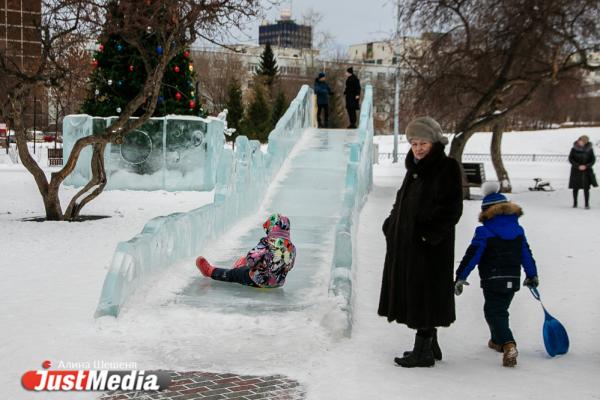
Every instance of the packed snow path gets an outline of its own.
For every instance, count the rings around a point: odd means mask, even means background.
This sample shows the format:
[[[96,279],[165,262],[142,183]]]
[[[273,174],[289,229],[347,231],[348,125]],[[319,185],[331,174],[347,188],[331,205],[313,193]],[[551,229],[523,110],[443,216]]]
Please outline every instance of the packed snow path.
[[[348,144],[356,140],[357,131],[353,130],[327,130],[307,129],[277,180],[270,187],[264,207],[256,217],[255,222],[234,241],[223,240],[212,246],[207,257],[212,264],[219,267],[229,268],[235,260],[257,244],[260,237],[264,236],[262,221],[271,213],[280,213],[289,217],[291,224],[291,239],[297,249],[295,268],[289,273],[284,287],[275,289],[258,289],[211,280],[198,275],[177,296],[174,302],[229,312],[255,313],[259,314],[269,311],[279,311],[300,310],[315,304],[315,300],[328,288],[334,233],[334,228],[338,221],[343,198],[346,170],[349,157]]]

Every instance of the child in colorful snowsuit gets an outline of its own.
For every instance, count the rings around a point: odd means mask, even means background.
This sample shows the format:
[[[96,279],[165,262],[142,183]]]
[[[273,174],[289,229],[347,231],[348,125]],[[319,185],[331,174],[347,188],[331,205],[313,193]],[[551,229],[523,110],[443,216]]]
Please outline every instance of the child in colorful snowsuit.
[[[518,219],[523,213],[521,207],[511,202],[503,195],[499,193],[499,186],[497,182],[486,182],[482,188],[484,196],[479,221],[483,224],[476,228],[474,237],[456,272],[455,295],[460,295],[471,271],[478,265],[484,297],[484,314],[490,330],[491,337],[487,346],[503,354],[503,366],[510,367],[516,365],[518,354],[515,341],[509,326],[509,308],[515,292],[519,290],[521,265],[525,272],[526,278],[522,284],[528,287],[537,287],[538,281],[536,264],[527,241],[524,230],[518,223]]]
[[[203,257],[197,257],[196,265],[204,276],[221,281],[238,283],[249,286],[263,288],[273,288],[283,286],[288,273],[294,266],[296,251],[295,247],[290,240],[290,222],[287,217],[279,214],[273,214],[262,224],[267,236],[261,238],[258,244],[244,256],[240,257],[234,264],[232,269],[215,268]]]

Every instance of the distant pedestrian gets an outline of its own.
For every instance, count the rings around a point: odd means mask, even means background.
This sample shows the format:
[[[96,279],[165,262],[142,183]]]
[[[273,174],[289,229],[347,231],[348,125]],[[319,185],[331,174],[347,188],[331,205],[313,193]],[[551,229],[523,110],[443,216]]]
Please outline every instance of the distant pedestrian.
[[[348,113],[350,125],[349,124],[348,129],[355,129],[357,121],[356,113],[360,108],[360,104],[359,104],[361,89],[360,81],[356,75],[354,75],[353,67],[349,67],[346,71],[346,75],[347,77],[344,91],[346,103],[346,108]]]
[[[317,105],[318,109],[317,116],[318,128],[329,128],[328,118],[329,120],[329,96],[333,95],[333,93],[326,81],[326,76],[324,72],[320,72],[315,80],[314,87],[314,91],[316,95],[317,99]],[[321,118],[322,114],[324,114],[324,119]]]
[[[453,288],[454,276],[455,226],[461,217],[463,205],[462,181],[459,163],[445,154],[444,148],[449,140],[443,136],[441,126],[431,117],[421,117],[410,122],[406,129],[406,136],[411,146],[405,161],[407,171],[391,212],[382,227],[387,244],[380,296],[378,315],[387,317],[388,322],[395,321],[416,330],[413,350],[395,358],[395,362],[402,367],[429,367],[442,358],[442,353],[438,342],[437,327],[448,327],[455,319],[455,308]]]
[[[595,156],[592,145],[588,136],[584,135],[575,140],[569,156],[569,161],[571,164],[571,169],[569,183],[569,188],[573,190],[573,208],[578,207],[578,193],[580,189],[583,189],[585,204],[585,208],[589,210],[589,192],[590,186],[598,187],[596,178],[593,170],[593,166],[595,162]]]
[[[498,192],[500,187],[497,182],[486,182],[481,189],[484,195],[479,218],[482,225],[476,228],[474,236],[456,272],[455,295],[460,295],[471,271],[478,265],[484,299],[484,315],[490,331],[488,347],[503,354],[503,366],[512,367],[516,365],[518,353],[515,340],[509,326],[509,308],[515,293],[520,288],[521,265],[525,272],[526,278],[523,283],[526,287],[533,288],[538,286],[537,268],[527,241],[524,230],[517,220],[523,213],[521,207],[511,202],[502,194]]]

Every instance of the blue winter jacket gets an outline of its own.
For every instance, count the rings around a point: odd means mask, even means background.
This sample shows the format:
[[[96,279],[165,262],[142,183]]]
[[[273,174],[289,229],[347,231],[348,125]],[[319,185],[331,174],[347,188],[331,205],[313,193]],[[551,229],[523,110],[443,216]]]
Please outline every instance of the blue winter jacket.
[[[466,280],[473,269],[478,265],[482,288],[500,291],[515,291],[520,289],[520,270],[522,266],[528,278],[537,276],[536,264],[527,241],[524,230],[518,223],[518,219],[522,214],[522,210],[518,205],[509,202],[494,205],[481,213],[480,220],[483,225],[476,228],[475,235],[462,260],[456,273],[456,279]]]
[[[314,91],[317,97],[317,105],[325,105],[329,104],[329,96],[333,94],[329,86],[326,82],[316,79],[314,85]]]

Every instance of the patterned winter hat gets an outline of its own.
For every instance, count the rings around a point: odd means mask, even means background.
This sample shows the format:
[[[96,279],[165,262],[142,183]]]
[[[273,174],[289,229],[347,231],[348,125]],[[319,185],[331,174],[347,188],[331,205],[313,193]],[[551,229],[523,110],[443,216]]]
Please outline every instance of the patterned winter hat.
[[[264,222],[263,227],[268,235],[270,233],[273,231],[290,231],[290,222],[288,217],[281,215],[277,213],[274,213],[269,216],[269,218]]]
[[[486,181],[482,186],[482,191],[483,197],[481,209],[485,210],[494,205],[502,203],[507,203],[508,199],[503,194],[499,193],[500,187],[499,183],[495,181]]]

